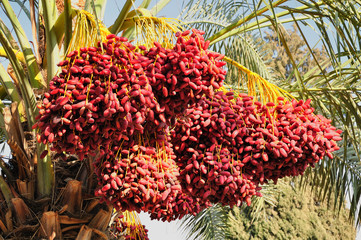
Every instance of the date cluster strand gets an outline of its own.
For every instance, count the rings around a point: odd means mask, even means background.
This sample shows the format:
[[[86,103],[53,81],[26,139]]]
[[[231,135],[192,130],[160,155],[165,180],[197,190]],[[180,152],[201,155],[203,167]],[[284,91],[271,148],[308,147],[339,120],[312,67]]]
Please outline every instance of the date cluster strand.
[[[252,195],[261,196],[259,185],[271,180],[275,182],[281,177],[302,175],[308,166],[313,166],[326,155],[330,158],[333,158],[332,152],[340,149],[335,142],[341,140],[340,131],[331,125],[331,121],[321,116],[313,114],[314,109],[310,105],[310,101],[286,101],[283,97],[278,97],[278,103],[269,103],[265,105],[253,100],[253,97],[242,94],[236,97],[232,91],[227,92],[217,91],[212,99],[204,97],[192,108],[187,110],[185,115],[177,121],[175,128],[171,130],[172,142],[176,156],[176,161],[181,170],[179,178],[184,192],[191,196],[202,196],[213,203],[222,203],[223,205],[238,206],[244,202],[250,205]]]
[[[94,194],[116,209],[150,213],[151,218],[166,221],[179,219],[188,214],[196,214],[215,203],[232,206],[239,206],[244,202],[250,206],[252,196],[260,196],[261,185],[272,179],[275,183],[280,177],[301,175],[308,166],[312,166],[325,156],[332,158],[332,153],[340,148],[335,143],[341,140],[341,131],[332,126],[330,120],[315,114],[309,100],[303,101],[289,100],[279,97],[277,102],[263,105],[246,94],[236,94],[231,91],[221,90],[226,73],[223,55],[208,50],[209,41],[203,40],[204,31],[194,30],[176,34],[177,40],[173,48],[168,49],[155,42],[153,47],[134,46],[124,37],[109,35],[106,42],[99,43],[97,47],[84,47],[69,53],[66,59],[58,64],[61,69],[58,75],[53,78],[47,91],[38,106],[39,110],[38,121],[33,127],[38,129],[37,141],[50,145],[52,151],[64,159],[70,154],[76,154],[80,160],[91,156],[97,156],[94,165],[99,184]],[[119,226],[122,230],[129,226]],[[42,157],[49,153],[45,150]]]

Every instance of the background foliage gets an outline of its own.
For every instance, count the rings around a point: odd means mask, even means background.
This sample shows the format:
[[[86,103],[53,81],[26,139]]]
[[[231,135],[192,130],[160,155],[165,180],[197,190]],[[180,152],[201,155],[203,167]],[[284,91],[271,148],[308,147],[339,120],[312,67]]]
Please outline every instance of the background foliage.
[[[252,216],[251,209],[247,207],[243,209],[235,208],[228,213],[228,222],[230,226],[230,239],[288,239],[291,235],[293,239],[355,239],[356,235],[356,231],[352,224],[350,224],[348,217],[348,210],[343,209],[338,213],[331,210],[333,202],[332,199],[329,203],[322,202],[311,192],[311,186],[307,186],[304,190],[300,190],[294,183],[287,180],[281,182],[274,186],[276,191],[274,195],[276,201],[271,205],[267,203],[264,211],[256,220]]]

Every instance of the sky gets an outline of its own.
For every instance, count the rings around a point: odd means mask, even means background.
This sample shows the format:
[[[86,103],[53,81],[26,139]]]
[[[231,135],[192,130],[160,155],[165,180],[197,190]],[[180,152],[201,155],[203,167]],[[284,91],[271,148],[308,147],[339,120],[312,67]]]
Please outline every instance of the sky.
[[[140,217],[143,225],[145,225],[148,230],[149,239],[154,240],[182,240],[186,239],[185,234],[182,230],[179,229],[179,221],[175,221],[170,223],[166,223],[159,221],[154,220],[150,220],[147,214],[141,212]],[[106,26],[110,26],[115,20],[121,10],[122,5],[124,1],[114,0],[106,0],[108,1],[106,10],[105,11],[104,22]],[[182,6],[183,0],[173,0],[157,15],[159,16],[172,17],[176,18],[182,10]],[[15,11],[18,15],[20,22],[24,21],[28,21],[24,13],[22,13],[17,6],[17,4],[13,4]],[[30,39],[31,37],[31,28],[24,29]],[[312,38],[312,43],[316,44],[318,40],[317,35]],[[0,11],[0,18],[4,20],[7,18]],[[137,6],[143,1],[137,0],[133,6]],[[0,63],[5,65],[6,61],[0,58]],[[154,6],[157,1],[153,0],[150,7]],[[361,240],[360,233],[356,239]],[[305,31],[306,36],[312,33]],[[4,154],[9,151],[8,150],[3,153]],[[8,23],[5,21],[6,25]]]

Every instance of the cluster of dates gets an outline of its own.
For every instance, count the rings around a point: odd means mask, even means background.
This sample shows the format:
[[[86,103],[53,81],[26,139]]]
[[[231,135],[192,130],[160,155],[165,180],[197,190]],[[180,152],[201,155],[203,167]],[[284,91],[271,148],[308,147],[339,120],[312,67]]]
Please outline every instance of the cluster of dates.
[[[220,86],[226,71],[220,68],[226,63],[220,61],[222,55],[208,52],[204,46],[198,44],[203,38],[199,31],[195,30],[191,37],[188,30],[178,37],[178,42],[173,49],[165,49],[155,42],[155,47],[148,50],[141,46],[137,48],[124,38],[113,35],[108,35],[108,41],[97,48],[93,47],[84,48],[70,53],[67,59],[58,64],[62,69],[60,74],[54,77],[50,83],[49,92],[45,93],[43,101],[39,106],[38,122],[34,127],[38,127],[41,133],[38,137],[38,142],[52,143],[52,150],[60,153],[64,152],[78,155],[80,159],[94,153],[100,145],[106,148],[114,141],[126,140],[135,132],[144,133],[145,124],[149,125],[145,131],[160,132],[169,125],[169,119],[173,119],[187,108],[189,104],[204,95],[211,97],[215,86]],[[209,64],[214,67],[205,67]],[[190,38],[186,42],[185,37]]]
[[[97,190],[95,194],[102,197],[103,200],[112,205],[118,210],[153,212],[156,205],[167,205],[171,198],[175,196],[182,190],[178,180],[179,170],[174,160],[175,156],[171,147],[166,145],[159,145],[152,141],[150,142],[142,142],[138,145],[133,143],[124,142],[120,151],[115,152],[106,150],[106,154],[100,156],[95,162],[95,172],[98,177],[98,182],[101,187]],[[153,145],[158,145],[154,148]]]
[[[125,38],[109,34],[108,40],[97,47],[85,47],[70,53],[64,61],[60,62],[61,72],[53,78],[48,91],[39,105],[38,121],[33,127],[39,129],[38,141],[48,145],[60,155],[77,154],[80,160],[90,155],[99,155],[94,163],[99,186],[95,194],[118,210],[141,211],[148,212],[153,219],[168,221],[180,218],[187,214],[196,214],[215,203],[233,206],[245,202],[250,205],[252,196],[260,196],[260,185],[270,180],[302,174],[307,166],[312,166],[326,155],[332,158],[332,152],[338,150],[336,143],[340,139],[340,132],[330,124],[330,120],[314,115],[309,101],[286,101],[280,97],[277,103],[261,104],[245,94],[235,95],[230,91],[220,91],[225,75],[223,55],[207,50],[209,44],[203,37],[204,32],[196,30],[177,33],[177,42],[172,49],[163,48],[158,42],[148,49],[143,46],[134,46]]]
[[[165,49],[155,42],[156,46],[146,51],[144,55],[154,60],[154,64],[149,66],[147,70],[147,75],[153,88],[156,99],[162,108],[164,107],[167,119],[173,120],[185,111],[185,109],[197,102],[203,96],[212,97],[215,90],[219,89],[222,85],[223,80],[225,79],[226,71],[222,68],[226,63],[221,61],[224,56],[218,53],[212,52],[207,50],[210,41],[204,41],[202,36],[203,32],[194,29],[191,35],[189,30],[175,34],[178,38],[176,43],[173,49]]]
[[[308,166],[312,166],[326,155],[332,159],[332,152],[340,149],[335,142],[341,140],[340,131],[331,125],[331,121],[321,116],[312,114],[314,110],[310,105],[310,101],[286,101],[280,96],[277,104],[273,103],[261,104],[245,94],[235,97],[233,92],[218,91],[212,99],[205,97],[192,108],[187,110],[186,114],[177,122],[176,126],[172,131],[172,142],[177,156],[176,161],[181,170],[179,178],[184,192],[191,196],[202,196],[214,203],[221,203],[225,205],[240,205],[243,201],[250,205],[250,197],[254,195],[260,195],[258,185],[271,180],[275,181],[286,176],[296,176],[302,174]]]

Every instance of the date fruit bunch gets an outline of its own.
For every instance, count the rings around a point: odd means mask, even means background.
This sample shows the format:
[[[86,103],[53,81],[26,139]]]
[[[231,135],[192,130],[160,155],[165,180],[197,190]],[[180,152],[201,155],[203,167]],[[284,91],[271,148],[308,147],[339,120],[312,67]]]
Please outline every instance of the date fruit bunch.
[[[179,173],[179,169],[174,160],[175,157],[169,137],[164,133],[163,137],[146,136],[147,141],[138,136],[138,142],[133,139],[116,144],[108,150],[101,150],[105,152],[96,160],[94,164],[99,186],[95,194],[101,197],[101,201],[104,201],[112,205],[118,210],[141,211],[148,212],[151,216],[151,218],[166,221],[170,221],[182,218],[184,215],[191,214],[195,215],[205,208],[211,206],[210,202],[198,197],[191,197],[183,193],[181,186],[178,179]]]
[[[145,141],[139,135],[136,142],[133,138],[128,141],[123,141],[118,147],[118,151],[114,151],[115,148],[108,150],[95,161],[94,165],[99,187],[95,192],[96,196],[100,196],[101,200],[113,205],[118,210],[153,212],[158,204],[166,205],[182,190],[178,180],[179,170],[174,160],[175,156],[170,144],[167,142],[161,145],[155,142],[154,138],[148,137],[149,141]]]
[[[154,47],[147,50],[144,46],[134,46],[125,38],[116,36],[112,34],[107,37],[107,42],[99,43],[97,47],[84,47],[68,54],[66,60],[60,62],[61,72],[50,81],[49,91],[45,93],[42,101],[38,106],[39,110],[38,121],[33,127],[40,129],[37,139],[44,144],[51,143],[51,150],[60,153],[77,154],[81,160],[89,154],[94,154],[98,147],[112,145],[112,141],[126,140],[136,132],[143,133],[146,123],[148,127],[147,131],[162,131],[178,113],[183,112],[190,104],[195,102],[203,95],[212,96],[213,90],[221,86],[226,72],[221,67],[226,64],[221,61],[222,55],[207,51],[209,42],[205,42],[202,36],[203,32],[194,29],[190,37],[190,31],[179,33],[177,43],[173,49],[164,49],[156,42]]]
[[[280,97],[277,103],[269,103],[265,105],[253,100],[253,97],[240,93],[236,98],[232,92],[226,92],[218,91],[212,99],[205,97],[192,108],[187,110],[186,114],[178,120],[176,125],[171,134],[175,152],[177,156],[176,161],[180,169],[180,174],[179,178],[184,192],[191,196],[202,196],[204,200],[208,200],[213,203],[222,203],[223,205],[238,206],[243,202],[250,204],[252,195],[260,196],[259,185],[271,180],[275,181],[286,176],[296,176],[302,174],[308,166],[312,166],[326,155],[332,159],[332,152],[340,149],[335,142],[341,140],[340,131],[331,125],[331,121],[313,113],[314,109],[310,105],[310,100],[304,101],[287,101]]]
[[[49,91],[44,94],[44,98],[39,107],[38,121],[33,128],[39,127],[38,142],[51,143],[51,150],[61,153],[76,154],[81,160],[89,154],[94,154],[100,145],[106,147],[114,140],[128,139],[135,132],[142,133],[144,129],[143,124],[148,116],[151,109],[159,109],[148,81],[142,70],[139,71],[141,64],[149,64],[140,52],[135,51],[136,47],[131,45],[126,39],[109,35],[108,41],[97,48],[93,47],[81,48],[68,54],[67,59],[58,64],[62,68],[60,73],[50,81]]]
[[[314,108],[310,107],[311,100],[303,101],[304,100],[296,101],[297,100],[287,101],[280,96],[277,103],[268,103],[268,109],[263,111],[261,109],[259,114],[266,116],[267,121],[265,126],[260,128],[256,128],[253,134],[253,138],[248,141],[248,148],[257,149],[256,142],[258,139],[264,146],[261,152],[248,151],[248,155],[253,161],[255,160],[260,163],[256,175],[267,180],[272,179],[275,183],[280,178],[287,176],[295,176],[302,175],[308,166],[314,167],[315,163],[319,162],[325,156],[333,158],[332,152],[339,150],[336,142],[342,140],[340,135],[342,131],[331,125],[331,120],[327,119],[323,116],[314,114]],[[256,160],[260,158],[264,161]]]
[[[200,100],[202,96],[212,97],[215,90],[219,89],[222,85],[227,71],[222,68],[227,62],[221,61],[224,55],[207,50],[210,42],[203,39],[204,32],[193,28],[192,32],[188,30],[182,33],[177,33],[177,41],[173,49],[163,49],[159,43],[153,43],[156,45],[143,54],[155,62],[147,67],[146,74],[153,89],[154,95],[162,108],[164,108],[164,117],[174,124],[175,118],[184,112],[188,108]]]
[[[58,64],[61,68],[59,74],[53,78],[39,108],[38,122],[32,127],[40,129],[36,140],[45,144],[50,144],[51,149],[64,157],[68,154],[76,154],[81,160],[89,155],[99,154],[94,164],[99,185],[95,194],[118,210],[141,211],[149,212],[152,218],[170,221],[188,214],[195,214],[214,203],[232,206],[245,202],[250,205],[252,196],[260,196],[261,184],[287,176],[296,176],[302,174],[308,166],[312,166],[325,156],[332,158],[332,152],[339,149],[336,142],[341,140],[340,131],[333,127],[330,120],[314,114],[309,101],[288,101],[280,97],[276,103],[261,104],[246,94],[235,95],[232,91],[221,91],[226,72],[223,68],[223,55],[208,50],[209,42],[203,39],[204,31],[194,30],[176,34],[177,41],[173,48],[168,49],[155,42],[153,47],[134,46],[125,38],[110,34],[105,42],[99,43],[97,47],[84,47],[68,54],[66,59]]]
[[[181,170],[179,179],[185,192],[191,196],[195,197],[200,196],[205,200],[209,200],[213,203],[222,203],[223,205],[238,206],[245,202],[250,205],[252,196],[256,195],[260,196],[258,182],[253,181],[253,174],[243,172],[244,164],[242,161],[242,156],[239,150],[243,145],[243,141],[248,133],[247,124],[250,125],[256,118],[251,114],[255,107],[251,97],[249,97],[243,101],[242,98],[235,98],[233,92],[229,92],[217,91],[212,99],[204,97],[194,108],[188,109],[185,116],[177,121],[177,125],[172,131],[172,142],[177,156],[176,161]]]
[[[178,40],[173,49],[165,49],[158,43],[154,43],[154,47],[147,49],[142,46],[135,47],[125,38],[109,34],[105,43],[98,43],[98,47],[84,47],[68,54],[66,59],[58,64],[62,70],[50,82],[49,91],[45,93],[42,101],[38,106],[40,114],[34,128],[39,128],[38,141],[45,144],[50,143],[51,149],[59,154],[76,154],[81,159],[99,152],[100,154],[94,164],[99,183],[96,195],[117,209],[143,211],[155,214],[157,218],[170,219],[190,213],[196,214],[205,207],[210,205],[208,201],[202,201],[198,198],[191,198],[183,193],[178,179],[179,171],[175,161],[172,146],[166,138],[171,123],[180,114],[200,100],[203,95],[212,97],[215,90],[222,86],[226,71],[221,68],[226,64],[220,60],[224,56],[207,50],[209,43],[203,40],[203,32],[194,30],[177,33]]]

